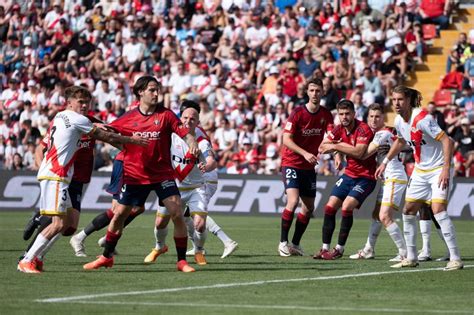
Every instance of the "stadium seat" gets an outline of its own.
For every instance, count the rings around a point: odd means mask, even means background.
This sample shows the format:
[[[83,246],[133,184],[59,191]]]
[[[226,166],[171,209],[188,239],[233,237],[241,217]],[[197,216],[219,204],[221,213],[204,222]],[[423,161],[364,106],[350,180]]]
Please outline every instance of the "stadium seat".
[[[433,39],[437,37],[436,25],[434,24],[423,24],[422,27],[423,35],[423,39],[425,40],[429,40]]]
[[[462,84],[464,77],[462,73],[455,71],[454,71],[445,75],[440,85],[441,90],[442,89],[455,89],[461,91],[462,87]]]
[[[433,97],[433,102],[437,105],[435,106],[443,107],[447,105],[452,103],[452,95],[450,90],[446,89],[438,89],[435,93]]]

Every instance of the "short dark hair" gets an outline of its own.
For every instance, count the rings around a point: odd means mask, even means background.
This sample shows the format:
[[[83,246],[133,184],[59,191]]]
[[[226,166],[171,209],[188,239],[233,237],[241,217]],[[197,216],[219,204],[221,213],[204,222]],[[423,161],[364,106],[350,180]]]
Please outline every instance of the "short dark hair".
[[[375,103],[371,104],[368,108],[369,112],[370,110],[375,111],[380,111],[383,115],[384,113],[384,107],[381,105],[377,103]]]
[[[392,93],[396,93],[401,94],[406,98],[409,100],[411,108],[412,107],[420,107],[422,99],[423,99],[421,94],[418,90],[414,89],[401,85],[395,87],[392,91]]]
[[[185,99],[181,104],[180,109],[180,114],[182,114],[186,109],[191,108],[195,109],[199,114],[200,112],[200,105],[194,101]]]
[[[140,97],[139,92],[144,91],[147,87],[150,82],[155,82],[161,89],[161,85],[155,77],[151,76],[143,76],[138,79],[133,87],[133,92],[134,94],[137,98],[139,101]]]
[[[71,86],[65,89],[65,96],[66,100],[73,98],[75,99],[79,97],[84,97],[90,100],[92,99],[92,95],[88,89],[81,86]]]
[[[344,109],[348,109],[352,111],[353,112],[355,112],[355,107],[353,102],[347,99],[343,99],[339,101],[336,106],[337,110]]]
[[[307,91],[310,84],[313,84],[321,87],[322,89],[323,87],[323,83],[321,79],[314,77],[311,78],[311,79],[307,81],[305,89]]]

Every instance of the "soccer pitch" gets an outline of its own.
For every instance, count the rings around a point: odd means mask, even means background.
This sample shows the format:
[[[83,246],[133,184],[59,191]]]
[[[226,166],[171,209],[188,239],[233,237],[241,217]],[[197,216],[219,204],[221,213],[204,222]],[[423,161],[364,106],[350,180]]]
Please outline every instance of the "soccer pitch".
[[[176,258],[171,228],[168,237],[169,252],[159,257],[155,264],[143,265],[143,259],[154,245],[153,229],[154,213],[148,213],[137,218],[126,230],[117,248],[119,252],[113,268],[94,271],[84,271],[81,266],[102,253],[96,242],[104,233],[95,233],[86,240],[87,258],[75,258],[67,236],[60,239],[46,257],[44,273],[39,275],[24,274],[16,271],[17,259],[27,245],[22,239],[22,231],[30,212],[0,212],[0,260],[2,267],[0,289],[0,314],[7,314],[88,314],[128,314],[132,313],[217,314],[285,314],[308,313],[351,314],[474,314],[474,262],[472,240],[474,236],[474,221],[454,221],[465,266],[464,271],[442,272],[445,262],[424,262],[418,268],[397,270],[391,269],[389,259],[396,255],[396,249],[384,230],[378,240],[375,260],[353,261],[347,258],[365,244],[369,221],[356,219],[346,247],[345,256],[338,261],[316,261],[310,257],[321,245],[321,219],[312,220],[302,242],[307,254],[303,257],[280,258],[277,253],[280,219],[276,217],[262,217],[213,215],[214,219],[239,245],[239,249],[227,259],[220,259],[224,247],[217,238],[209,233],[206,245],[208,265],[198,267],[190,256],[189,260],[198,272],[187,274],[175,271]],[[444,248],[433,226],[432,241],[434,258],[444,255]],[[79,227],[84,227],[97,214],[83,213]],[[333,240],[337,242],[337,226]]]

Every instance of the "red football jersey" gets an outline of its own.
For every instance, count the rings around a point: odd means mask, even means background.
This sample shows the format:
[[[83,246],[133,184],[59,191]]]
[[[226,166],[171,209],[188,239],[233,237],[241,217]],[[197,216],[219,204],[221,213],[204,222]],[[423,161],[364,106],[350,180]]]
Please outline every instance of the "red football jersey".
[[[94,153],[95,139],[86,136],[82,137],[78,144],[81,148],[76,152],[74,164],[74,170],[72,180],[82,183],[89,183],[90,181],[94,165]]]
[[[343,142],[355,147],[358,144],[365,144],[367,145],[373,140],[374,134],[369,126],[365,123],[355,119],[355,125],[352,131],[349,134],[342,125],[336,125],[333,130],[329,133],[328,138],[330,140],[340,140]],[[374,154],[372,156],[364,160],[357,159],[347,156],[347,165],[345,169],[345,174],[353,178],[361,178],[375,179],[374,175],[376,168],[376,158]]]
[[[183,126],[177,116],[169,109],[162,107],[158,107],[154,113],[150,115],[146,115],[140,112],[139,108],[129,111],[109,125],[122,134],[128,136],[137,135],[150,141],[149,145],[145,147],[129,144],[123,145],[124,177],[124,184],[142,185],[156,183],[168,180],[174,180],[175,176],[171,163],[170,146],[171,148],[171,135],[174,131],[179,137],[183,137],[190,131]]]
[[[324,134],[332,128],[333,122],[333,117],[330,111],[325,108],[320,106],[318,110],[314,113],[309,112],[305,105],[294,109],[290,115],[285,126],[284,132],[289,133],[293,135],[293,141],[299,146],[317,156],[319,147],[324,137]],[[300,169],[314,169],[314,165],[306,161],[304,157],[296,153],[285,146],[282,147],[282,161],[281,165],[285,167],[290,167]]]

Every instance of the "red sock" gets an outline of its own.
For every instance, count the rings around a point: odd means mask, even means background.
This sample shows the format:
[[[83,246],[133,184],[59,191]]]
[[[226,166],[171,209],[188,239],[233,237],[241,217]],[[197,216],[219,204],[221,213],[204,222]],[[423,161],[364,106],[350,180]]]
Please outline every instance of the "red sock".
[[[294,215],[294,212],[287,209],[283,209],[285,210],[282,212],[281,221],[281,236],[280,241],[283,242],[288,241],[288,234],[289,230],[290,230]]]

